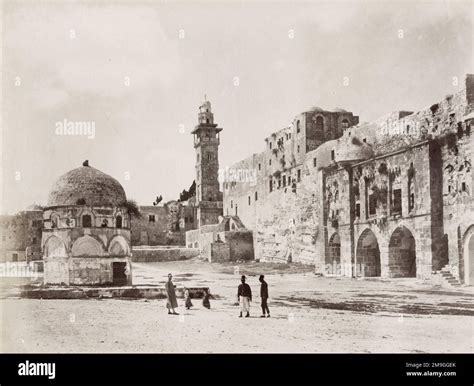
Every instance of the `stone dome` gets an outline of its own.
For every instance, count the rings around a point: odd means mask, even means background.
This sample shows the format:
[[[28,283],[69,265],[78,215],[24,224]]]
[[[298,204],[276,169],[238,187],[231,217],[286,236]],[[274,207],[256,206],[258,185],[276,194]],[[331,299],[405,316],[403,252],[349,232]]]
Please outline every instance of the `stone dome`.
[[[352,137],[342,137],[338,139],[327,141],[318,147],[315,154],[318,160],[318,164],[319,168],[328,167],[336,161],[337,163],[348,162],[359,162],[374,157],[374,152],[371,146],[368,144]],[[334,161],[333,161],[331,152],[334,151]]]
[[[84,205],[91,206],[121,206],[126,200],[126,195],[124,189],[118,181],[112,177],[88,165],[88,161],[85,161],[82,167],[77,168],[70,171],[61,176],[55,183],[49,195],[48,206]]]
[[[374,152],[371,146],[364,142],[360,141],[356,136],[351,139],[347,139],[346,141],[340,141],[339,147],[337,151],[336,150],[338,162],[347,161],[351,162],[358,161],[366,160],[374,157]]]

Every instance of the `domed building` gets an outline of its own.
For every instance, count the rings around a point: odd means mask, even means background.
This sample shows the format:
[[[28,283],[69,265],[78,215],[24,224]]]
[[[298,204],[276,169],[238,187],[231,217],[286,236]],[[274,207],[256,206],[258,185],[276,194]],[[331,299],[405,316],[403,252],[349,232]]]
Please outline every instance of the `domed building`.
[[[131,285],[131,251],[130,218],[126,204],[127,200],[125,192],[120,183],[110,176],[92,167],[85,161],[81,167],[72,170],[61,176],[55,183],[50,193],[47,206],[43,213],[42,247],[44,263],[44,284],[79,285]]]

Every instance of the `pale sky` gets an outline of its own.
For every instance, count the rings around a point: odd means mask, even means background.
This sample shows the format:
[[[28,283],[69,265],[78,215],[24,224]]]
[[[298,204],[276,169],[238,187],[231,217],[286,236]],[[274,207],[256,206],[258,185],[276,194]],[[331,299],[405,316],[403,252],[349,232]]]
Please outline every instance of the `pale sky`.
[[[91,165],[114,177],[123,184],[128,197],[143,205],[151,205],[157,195],[163,195],[165,201],[178,198],[178,194],[193,182],[195,156],[191,132],[197,121],[198,107],[205,93],[212,104],[215,120],[222,127],[219,165],[223,168],[264,149],[263,138],[288,125],[295,115],[314,106],[330,109],[340,107],[359,115],[361,121],[369,121],[395,110],[419,110],[462,88],[465,74],[473,72],[473,2],[361,2],[216,2],[204,1],[176,2],[142,1],[33,2],[3,1],[2,148],[3,212],[13,213],[33,203],[45,204],[52,184],[59,176],[88,159]],[[95,137],[56,135],[56,122],[73,121],[95,122]],[[348,86],[343,85],[344,76],[349,78]]]

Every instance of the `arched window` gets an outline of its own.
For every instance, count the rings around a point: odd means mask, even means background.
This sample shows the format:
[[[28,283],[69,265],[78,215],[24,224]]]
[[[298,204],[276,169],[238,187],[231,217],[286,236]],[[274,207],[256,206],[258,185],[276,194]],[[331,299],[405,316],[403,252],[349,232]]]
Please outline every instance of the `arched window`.
[[[322,116],[318,116],[316,119],[316,130],[320,131],[324,131],[324,120]]]
[[[121,217],[120,215],[116,217],[116,228],[120,228],[118,229],[122,228],[122,215]]]
[[[409,207],[409,211],[412,211],[415,207],[414,183],[414,179],[415,171],[412,161],[409,168],[407,172],[408,178],[408,193],[409,203],[408,201]]]
[[[297,133],[300,133],[301,128],[300,125],[300,120],[297,120],[296,125]]]
[[[56,229],[54,228],[58,228],[59,222],[59,216],[57,215],[53,215],[51,218],[51,228]]]
[[[92,227],[92,219],[90,215],[83,215],[82,218],[82,226],[85,227]]]

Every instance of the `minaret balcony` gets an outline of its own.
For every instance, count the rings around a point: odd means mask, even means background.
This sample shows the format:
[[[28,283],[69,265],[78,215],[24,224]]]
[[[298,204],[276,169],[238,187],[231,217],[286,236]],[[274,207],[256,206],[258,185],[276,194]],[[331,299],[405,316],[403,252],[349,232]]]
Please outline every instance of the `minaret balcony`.
[[[194,138],[194,147],[196,147],[202,145],[219,145],[220,143],[220,138],[219,134],[218,134],[213,137],[201,134],[201,136],[195,135]]]

